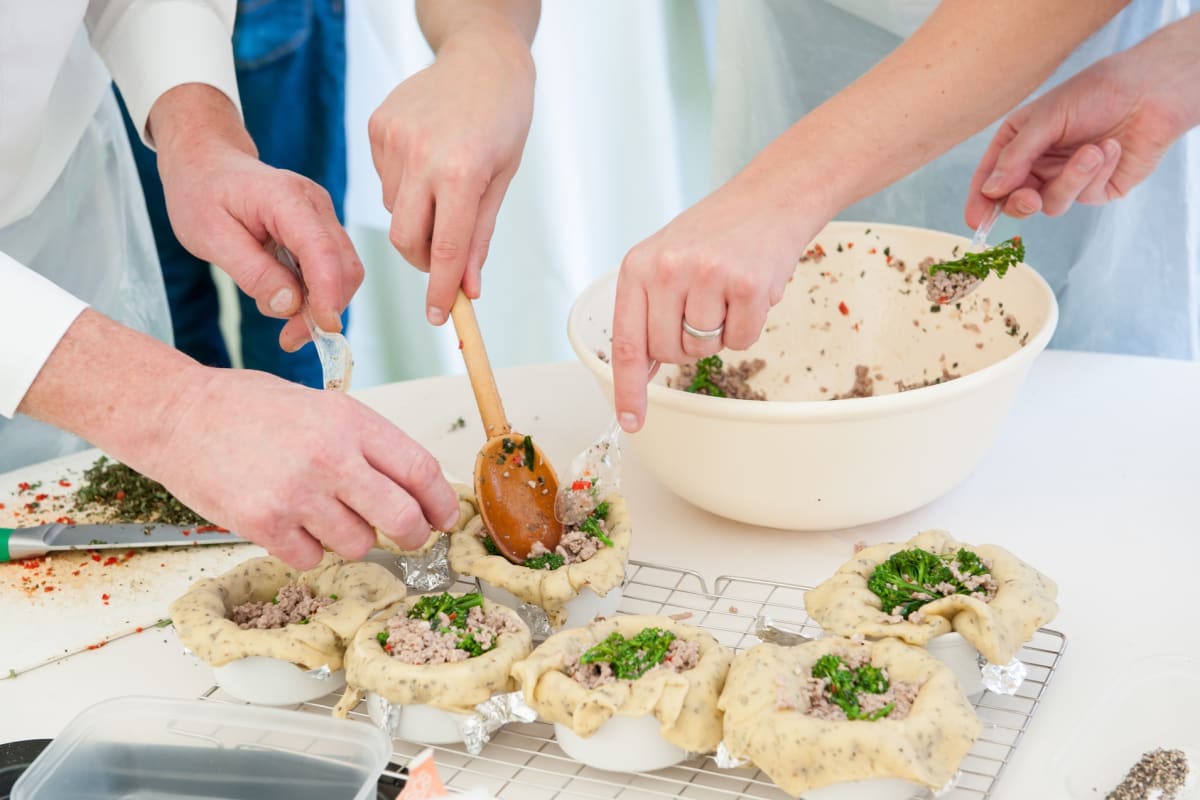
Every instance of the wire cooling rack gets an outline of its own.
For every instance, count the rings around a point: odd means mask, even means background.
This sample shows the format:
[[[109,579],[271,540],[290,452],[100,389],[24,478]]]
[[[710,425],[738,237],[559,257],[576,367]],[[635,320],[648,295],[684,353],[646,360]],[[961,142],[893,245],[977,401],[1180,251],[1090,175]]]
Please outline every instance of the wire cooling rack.
[[[788,796],[757,768],[719,769],[710,756],[697,756],[668,769],[647,773],[619,773],[588,768],[566,756],[554,741],[552,725],[542,722],[509,724],[495,733],[480,755],[471,755],[460,745],[432,746],[441,777],[451,790],[485,789],[503,800],[629,800],[762,798],[768,800],[790,800]],[[711,590],[699,573],[631,560],[619,613],[669,615],[703,629],[731,648],[742,651],[758,643],[754,627],[759,616],[769,616],[776,624],[814,637],[821,630],[804,612],[803,597],[807,587],[725,575],[716,579]],[[941,800],[981,800],[990,796],[1031,720],[1066,648],[1065,636],[1058,632],[1041,628],[1017,656],[1028,667],[1028,675],[1017,694],[1009,697],[985,691],[974,705],[985,728],[962,763],[956,785]],[[393,761],[402,766],[429,746],[393,739]],[[333,695],[296,707],[311,713],[329,714],[340,695]],[[238,702],[214,686],[203,697],[230,702]],[[461,578],[451,591],[475,591],[474,583]],[[361,705],[350,717],[370,722]],[[932,797],[919,791],[913,799]]]

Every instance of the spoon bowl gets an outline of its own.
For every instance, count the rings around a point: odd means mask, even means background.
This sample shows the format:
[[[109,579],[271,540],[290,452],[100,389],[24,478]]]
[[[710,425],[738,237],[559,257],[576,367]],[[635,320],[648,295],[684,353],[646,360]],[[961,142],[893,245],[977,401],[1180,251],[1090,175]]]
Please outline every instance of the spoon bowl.
[[[487,440],[477,455],[475,469],[475,492],[481,515],[497,546],[509,559],[519,563],[530,557],[534,544],[539,542],[549,550],[553,550],[561,537],[563,528],[555,513],[555,502],[558,492],[558,481],[553,468],[529,436],[515,433]]]
[[[558,493],[558,478],[549,461],[528,435],[513,432],[507,420],[470,300],[460,289],[451,313],[487,438],[476,458],[474,473],[474,489],[482,520],[498,550],[511,561],[520,564],[528,558],[537,543],[552,552],[561,538],[563,527],[555,515],[555,504]]]

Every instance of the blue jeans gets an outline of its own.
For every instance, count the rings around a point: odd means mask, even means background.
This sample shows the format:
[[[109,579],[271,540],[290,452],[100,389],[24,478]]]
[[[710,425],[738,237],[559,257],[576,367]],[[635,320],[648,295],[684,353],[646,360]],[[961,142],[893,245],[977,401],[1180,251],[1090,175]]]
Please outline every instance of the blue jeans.
[[[330,193],[339,221],[343,221],[347,171],[344,121],[345,99],[345,21],[343,0],[239,0],[233,39],[238,84],[246,125],[265,163],[302,174],[324,187]],[[218,295],[207,264],[184,250],[170,227],[154,154],[140,142],[126,115],[168,294],[176,347],[206,365],[230,367],[229,351],[220,331]],[[265,371],[308,386],[323,388],[321,370],[313,345],[291,355],[280,349],[277,339],[285,321],[261,316],[254,301],[239,290],[241,352],[244,367]]]

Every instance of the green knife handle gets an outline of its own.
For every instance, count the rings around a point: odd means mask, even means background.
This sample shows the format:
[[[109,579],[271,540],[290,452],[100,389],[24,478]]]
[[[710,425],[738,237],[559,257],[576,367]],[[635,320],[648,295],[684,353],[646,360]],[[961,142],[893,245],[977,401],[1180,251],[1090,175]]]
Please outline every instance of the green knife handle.
[[[40,528],[24,529],[0,528],[0,563],[18,560],[46,554],[47,549],[42,538],[45,526]]]

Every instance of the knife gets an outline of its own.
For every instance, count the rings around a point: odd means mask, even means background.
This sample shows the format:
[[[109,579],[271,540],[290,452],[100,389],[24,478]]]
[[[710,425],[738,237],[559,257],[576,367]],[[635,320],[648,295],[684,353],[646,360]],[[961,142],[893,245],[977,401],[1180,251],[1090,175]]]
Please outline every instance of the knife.
[[[210,525],[184,526],[148,523],[71,524],[54,523],[28,528],[0,528],[0,563],[42,555],[52,552],[77,550],[123,549],[153,547],[245,543],[244,539]]]

